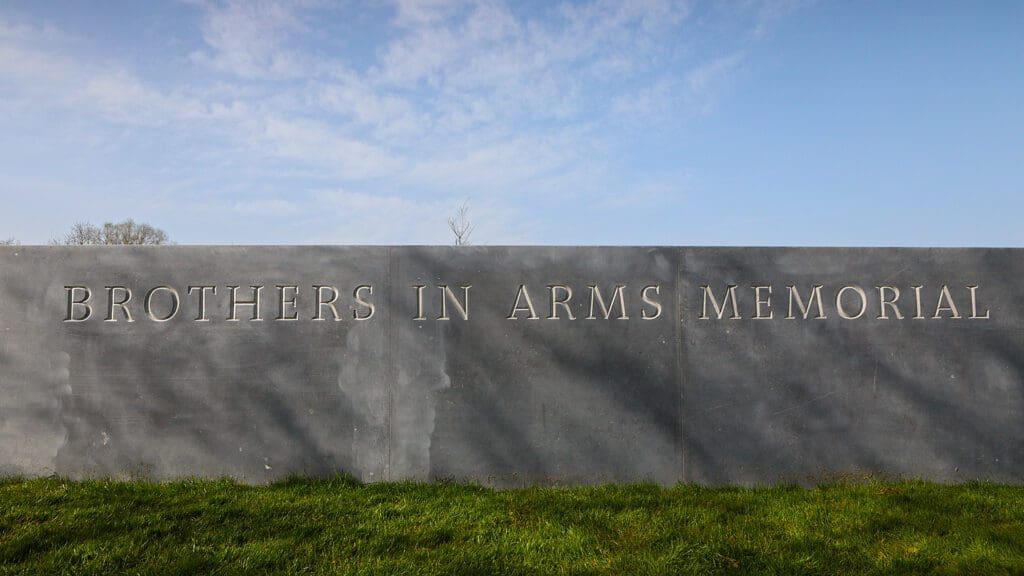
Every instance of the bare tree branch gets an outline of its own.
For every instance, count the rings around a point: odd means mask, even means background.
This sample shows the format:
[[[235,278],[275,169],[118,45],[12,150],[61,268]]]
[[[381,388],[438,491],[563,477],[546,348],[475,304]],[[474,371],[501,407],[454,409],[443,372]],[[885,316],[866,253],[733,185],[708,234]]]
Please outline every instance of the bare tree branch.
[[[21,245],[17,239],[11,237],[6,239],[0,239],[0,245],[13,246]]]
[[[468,201],[464,201],[460,206],[455,214],[448,218],[448,225],[454,236],[454,246],[460,246],[468,245],[470,236],[475,228],[471,223],[468,214],[469,210]]]
[[[145,223],[136,224],[132,219],[119,223],[104,223],[102,235],[104,243],[110,245],[160,245],[168,243],[168,235],[163,231]]]
[[[62,237],[52,239],[50,243],[54,245],[89,245],[102,244],[101,237],[101,230],[91,224],[84,222],[77,222],[72,226],[71,230]]]
[[[136,223],[130,219],[122,222],[116,223],[107,222],[101,228],[86,222],[79,222],[73,225],[70,231],[62,237],[51,240],[53,245],[160,245],[169,243],[168,235],[164,231],[145,223]]]

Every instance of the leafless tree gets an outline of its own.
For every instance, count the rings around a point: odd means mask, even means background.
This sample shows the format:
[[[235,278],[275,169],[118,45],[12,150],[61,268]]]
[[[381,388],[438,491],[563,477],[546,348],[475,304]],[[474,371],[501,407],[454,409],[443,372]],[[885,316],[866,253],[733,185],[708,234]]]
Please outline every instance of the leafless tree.
[[[475,228],[471,223],[468,214],[469,210],[468,201],[464,201],[460,206],[454,215],[448,218],[448,225],[454,236],[454,246],[460,246],[468,245],[470,236]]]
[[[115,223],[107,222],[101,228],[86,222],[80,222],[73,225],[70,231],[60,238],[53,239],[50,244],[63,245],[160,245],[170,243],[167,233],[146,223],[137,223],[130,219],[122,222]]]
[[[103,237],[106,244],[133,245],[160,245],[170,243],[167,233],[146,223],[136,223],[130,219],[119,223],[105,223],[103,227]]]
[[[5,239],[0,239],[0,245],[14,246],[19,245],[21,245],[19,241],[12,237]]]
[[[55,238],[51,240],[51,244],[58,245],[92,245],[105,244],[102,240],[102,230],[94,225],[83,222],[78,222],[73,225],[70,231],[60,238]]]

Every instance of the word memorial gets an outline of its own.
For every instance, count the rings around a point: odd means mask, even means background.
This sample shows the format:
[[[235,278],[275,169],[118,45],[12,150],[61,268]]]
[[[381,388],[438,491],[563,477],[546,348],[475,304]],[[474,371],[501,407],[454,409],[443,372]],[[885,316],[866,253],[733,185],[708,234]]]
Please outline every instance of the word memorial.
[[[1020,483],[1024,475],[1024,251],[1015,249],[897,249],[629,247],[289,247],[260,246],[38,247],[0,246],[0,474],[27,476],[182,478],[226,476],[259,484],[291,475],[350,475],[364,481],[458,479],[498,486],[650,481],[718,484],[812,483],[842,477],[910,477],[945,482],[984,480]]]
[[[901,287],[888,285],[872,287],[878,292],[870,295],[862,286],[847,285],[834,290],[834,297],[828,300],[835,315],[848,321],[868,317],[869,308],[877,312],[875,318],[881,320],[910,318],[915,319],[963,319],[960,309],[969,310],[967,319],[990,319],[988,309],[979,315],[978,292],[980,287],[976,285],[964,286],[960,307],[947,284],[925,293],[926,286]],[[804,296],[796,285],[786,285],[787,304],[784,318],[789,320],[810,318],[822,320],[827,319],[825,298],[822,294],[823,285],[813,285]],[[737,299],[737,285],[728,285],[718,299],[711,287],[704,285],[700,319],[721,318],[742,319]],[[773,285],[751,285],[752,294],[749,318],[762,320],[775,318],[772,302]],[[911,295],[903,304],[900,300],[902,295],[907,293]],[[926,302],[931,305],[926,316]]]

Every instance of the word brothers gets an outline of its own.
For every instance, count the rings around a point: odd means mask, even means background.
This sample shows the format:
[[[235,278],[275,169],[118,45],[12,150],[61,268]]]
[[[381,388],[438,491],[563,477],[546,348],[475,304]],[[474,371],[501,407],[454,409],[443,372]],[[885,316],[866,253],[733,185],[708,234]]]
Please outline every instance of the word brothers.
[[[376,307],[370,299],[374,288],[368,284],[360,284],[351,289],[345,298],[336,286],[314,285],[303,288],[297,285],[262,285],[240,286],[189,285],[183,289],[162,285],[148,289],[139,297],[127,286],[104,286],[104,294],[94,296],[93,290],[86,286],[65,286],[67,308],[64,322],[82,322],[95,318],[94,308],[99,308],[104,313],[103,320],[109,322],[134,322],[139,317],[155,322],[166,322],[181,316],[188,317],[197,322],[209,322],[213,316],[230,322],[246,321],[262,321],[267,318],[278,321],[296,321],[301,318],[317,321],[352,319],[356,321],[369,320],[376,314]],[[309,315],[300,311],[300,303],[307,298],[310,305]],[[184,306],[191,308],[186,312],[181,311]]]

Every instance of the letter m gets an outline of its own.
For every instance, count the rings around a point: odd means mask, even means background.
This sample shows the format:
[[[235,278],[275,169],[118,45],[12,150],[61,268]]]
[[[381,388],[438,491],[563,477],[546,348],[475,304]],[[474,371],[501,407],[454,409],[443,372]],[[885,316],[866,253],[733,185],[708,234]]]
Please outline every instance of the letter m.
[[[623,290],[627,287],[623,285],[616,285],[612,294],[610,303],[607,304],[598,286],[594,285],[588,285],[591,293],[589,313],[586,319],[596,319],[595,310],[595,302],[600,308],[601,312],[606,320],[610,318],[617,301],[619,305],[619,312],[618,319],[629,320],[626,310],[625,297]]]
[[[703,293],[702,313],[699,319],[709,319],[708,310],[708,306],[709,300],[711,304],[717,319],[722,319],[726,310],[726,305],[731,305],[732,313],[730,319],[740,319],[736,297],[736,285],[728,285],[720,303],[709,285],[701,286]]]
[[[808,301],[805,303],[796,286],[792,285],[786,287],[789,289],[789,303],[787,319],[795,319],[794,310],[794,302],[801,313],[803,319],[807,319],[810,315],[811,307],[816,304],[817,312],[816,319],[826,319],[823,307],[821,293],[822,285],[814,285],[811,291]]]

